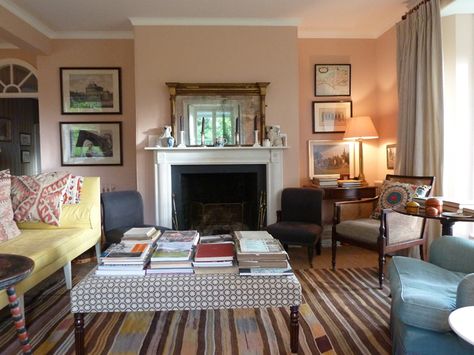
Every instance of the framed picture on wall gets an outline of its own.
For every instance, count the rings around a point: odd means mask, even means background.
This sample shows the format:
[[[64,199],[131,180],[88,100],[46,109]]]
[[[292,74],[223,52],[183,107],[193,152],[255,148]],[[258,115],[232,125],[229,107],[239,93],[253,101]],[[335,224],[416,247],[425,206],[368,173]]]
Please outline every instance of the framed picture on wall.
[[[121,122],[60,122],[61,166],[75,166],[80,165],[84,166],[99,165],[122,165],[122,143]]]
[[[351,64],[315,64],[315,96],[351,96]]]
[[[309,160],[309,178],[324,178],[336,174],[343,175],[347,175],[351,177],[355,176],[355,158],[354,143],[346,141],[322,140],[308,140]]]
[[[60,68],[61,100],[62,110],[62,114],[122,114],[121,99],[121,68]]]
[[[20,145],[25,146],[30,146],[31,144],[31,134],[27,133],[20,133],[20,137],[19,135],[20,141]]]
[[[386,153],[387,165],[387,169],[394,169],[395,165],[396,155],[396,144],[388,144],[390,145],[386,145]]]
[[[312,114],[313,112],[313,133],[331,133],[338,132],[340,133],[345,132],[347,118],[352,117],[352,101],[348,100],[349,101],[313,101]]]
[[[10,118],[0,117],[0,142],[11,142],[12,140],[12,129],[11,122]]]

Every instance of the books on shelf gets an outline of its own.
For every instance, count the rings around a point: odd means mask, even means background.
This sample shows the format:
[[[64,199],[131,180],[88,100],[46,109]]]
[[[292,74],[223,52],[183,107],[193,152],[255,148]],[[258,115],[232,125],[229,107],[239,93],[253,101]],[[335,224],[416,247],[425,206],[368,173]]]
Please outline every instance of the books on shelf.
[[[239,268],[239,274],[243,276],[290,276],[294,275],[293,270],[290,268]]]
[[[287,260],[239,260],[238,264],[240,268],[288,268],[292,267],[289,264]]]
[[[259,240],[254,243],[250,243],[245,240],[243,244],[241,239],[237,245],[236,252],[238,261],[252,261],[275,260],[287,260],[288,256],[286,252],[279,241],[275,239],[269,239],[267,240]]]
[[[474,209],[474,201],[472,200],[459,200],[455,201],[454,199],[446,199],[444,200],[443,201],[443,211],[454,212],[462,213],[469,209],[472,210]]]
[[[230,234],[221,234],[217,235],[201,236],[198,242],[202,244],[207,243],[223,243],[221,242],[233,243],[234,241],[233,236]]]
[[[229,243],[210,243],[208,244],[198,244],[196,247],[196,251],[194,259],[195,262],[220,261],[232,261],[234,258],[234,245]]]
[[[136,237],[129,238],[125,236],[121,239],[121,243],[125,244],[126,245],[130,245],[134,244],[138,242],[142,243],[153,244],[157,241],[161,234],[161,231],[157,230],[155,230],[154,234],[153,234],[149,237],[143,237],[142,239],[134,238]]]
[[[205,267],[195,266],[194,269],[195,274],[236,274],[240,273],[238,267],[234,264],[229,265],[231,266],[223,266]]]
[[[358,187],[364,185],[364,184],[362,180],[350,179],[347,179],[343,180],[338,180],[337,182],[338,186],[343,187]]]
[[[323,177],[317,177],[319,178],[314,177],[312,180],[313,184],[323,187],[337,187],[337,182],[339,178],[340,180],[340,175],[338,174],[333,174]]]
[[[130,239],[139,239],[137,240],[145,239],[149,239],[155,234],[157,230],[153,227],[133,227],[125,232],[123,235],[123,238]]]
[[[101,262],[105,264],[110,263],[119,263],[126,264],[130,262],[141,263],[145,262],[150,253],[152,249],[152,245],[145,243],[137,243],[130,245],[126,245],[122,243],[112,245],[101,255]]]

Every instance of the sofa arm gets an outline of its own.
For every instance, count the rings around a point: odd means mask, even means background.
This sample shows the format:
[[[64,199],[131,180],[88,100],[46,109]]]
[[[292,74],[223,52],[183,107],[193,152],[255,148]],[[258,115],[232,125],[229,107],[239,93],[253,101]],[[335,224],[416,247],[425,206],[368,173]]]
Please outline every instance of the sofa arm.
[[[364,199],[353,201],[334,202],[334,206],[333,223],[336,224],[340,223],[341,221],[357,219],[362,218],[369,218],[374,209],[376,204],[378,200],[378,196],[373,198]]]
[[[474,306],[474,272],[465,276],[458,285],[457,292],[456,306],[457,308],[469,306]]]
[[[433,241],[430,247],[430,262],[442,268],[457,272],[470,273],[474,272],[474,241],[460,237],[448,236],[444,236],[434,241]]]

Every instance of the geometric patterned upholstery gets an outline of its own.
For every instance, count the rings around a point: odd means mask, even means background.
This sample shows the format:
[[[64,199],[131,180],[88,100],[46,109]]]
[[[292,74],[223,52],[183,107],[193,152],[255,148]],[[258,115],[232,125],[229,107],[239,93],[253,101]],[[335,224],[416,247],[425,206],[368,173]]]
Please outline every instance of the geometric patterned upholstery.
[[[302,293],[300,284],[295,276],[242,276],[234,274],[212,274],[206,275],[182,274],[132,276],[95,276],[95,269],[71,290],[71,309],[72,313],[119,312],[190,310],[248,308],[297,306],[301,304]]]

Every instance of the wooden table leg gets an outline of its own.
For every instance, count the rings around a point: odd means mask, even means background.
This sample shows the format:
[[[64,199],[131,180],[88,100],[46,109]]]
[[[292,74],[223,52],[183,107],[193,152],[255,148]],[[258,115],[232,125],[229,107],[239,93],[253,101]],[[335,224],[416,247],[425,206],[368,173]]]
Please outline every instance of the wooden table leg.
[[[85,354],[84,343],[84,313],[76,313],[74,314],[75,334],[75,345],[76,355],[83,355]]]
[[[299,315],[299,306],[291,306],[290,309],[290,346],[292,353],[296,353],[298,352],[299,342],[298,338],[299,336],[299,321],[298,323]]]
[[[23,354],[32,354],[32,351],[27,330],[25,325],[25,321],[23,317],[23,314],[20,308],[18,299],[17,298],[15,288],[13,286],[6,288],[7,296],[8,294],[10,312],[12,316],[15,326],[17,332],[17,336],[22,346],[22,350]]]

